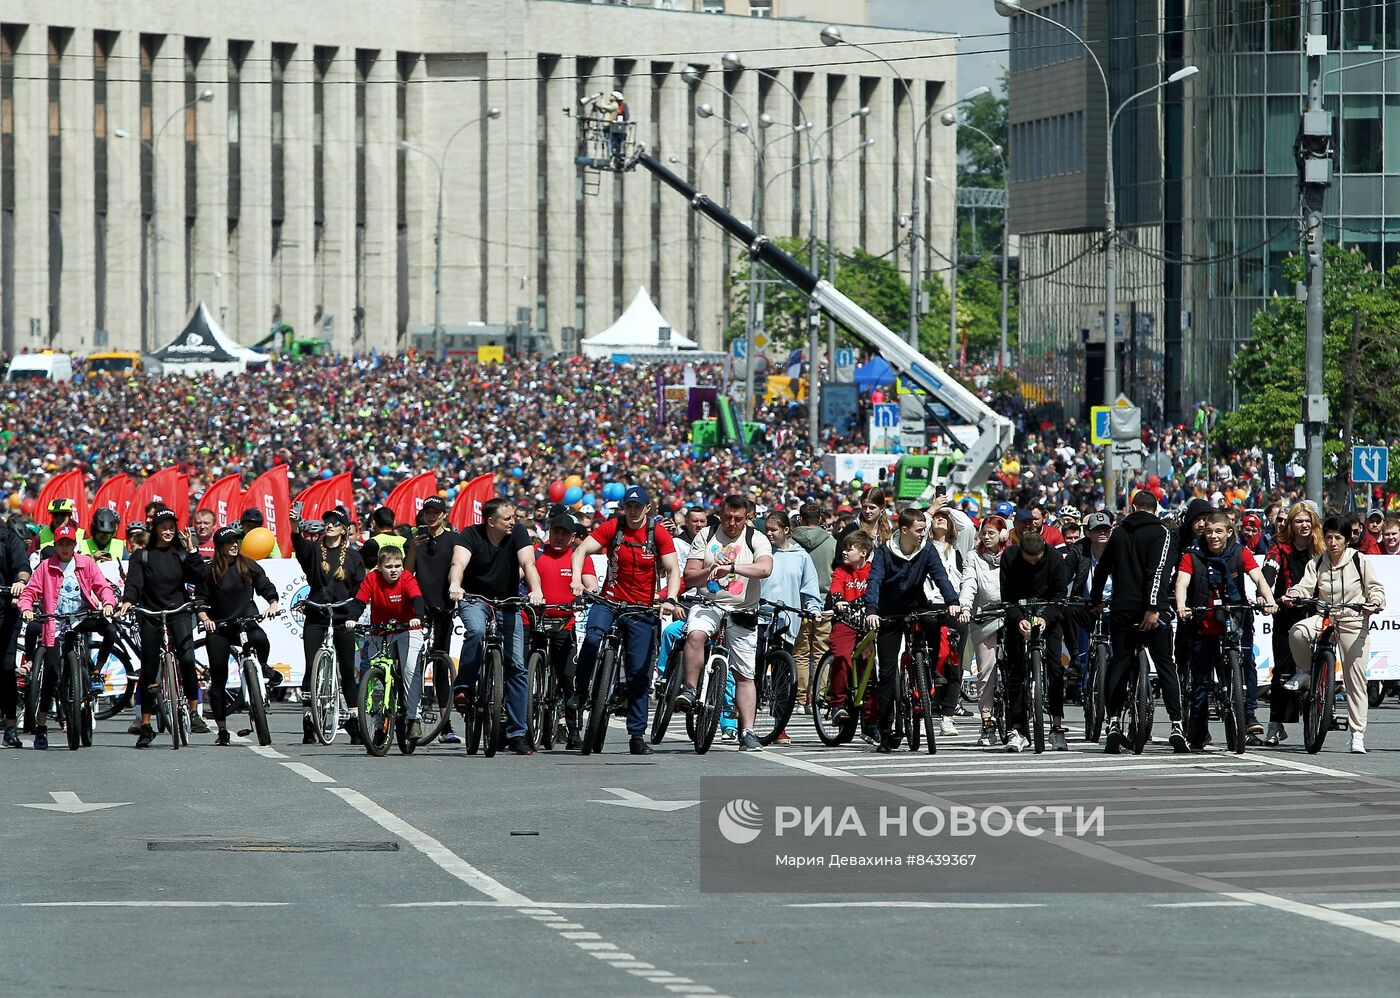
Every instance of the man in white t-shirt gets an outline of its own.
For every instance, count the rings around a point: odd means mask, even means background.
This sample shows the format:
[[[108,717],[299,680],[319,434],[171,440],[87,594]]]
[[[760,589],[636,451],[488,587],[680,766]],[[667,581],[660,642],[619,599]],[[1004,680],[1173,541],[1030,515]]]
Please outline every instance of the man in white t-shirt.
[[[743,496],[729,495],[720,506],[720,525],[703,530],[693,541],[684,570],[684,587],[704,590],[717,606],[696,606],[691,612],[687,623],[684,656],[684,684],[676,699],[676,708],[688,712],[694,705],[708,639],[717,632],[726,615],[729,619],[725,634],[735,680],[735,702],[740,724],[739,750],[760,750],[762,745],[752,729],[756,710],[755,672],[757,614],[762,583],[773,571],[772,546],[764,534],[748,525],[749,503]]]

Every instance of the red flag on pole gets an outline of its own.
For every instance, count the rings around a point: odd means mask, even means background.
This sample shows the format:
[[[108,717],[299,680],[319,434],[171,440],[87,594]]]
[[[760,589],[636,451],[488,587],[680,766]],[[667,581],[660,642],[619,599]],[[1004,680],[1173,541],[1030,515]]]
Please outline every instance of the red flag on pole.
[[[285,557],[291,549],[289,470],[286,465],[277,465],[258,477],[243,495],[242,510],[255,509],[262,513],[266,527],[275,534],[278,546]]]
[[[233,474],[218,480],[206,490],[196,509],[214,512],[217,527],[221,528],[237,521],[242,511],[242,500],[241,475]]]
[[[111,477],[102,482],[97,491],[92,504],[93,512],[104,507],[113,511],[118,515],[118,529],[115,536],[124,540],[126,535],[126,525],[128,521],[128,509],[136,487],[128,475],[120,474]]]
[[[326,490],[318,497],[321,504],[320,512],[323,516],[325,512],[338,506],[346,509],[353,523],[357,521],[351,473],[345,472],[326,481]]]
[[[88,505],[82,472],[75,470],[57,475],[47,481],[40,491],[36,504],[34,518],[37,523],[45,524],[49,523],[48,508],[52,501],[63,499],[71,500],[74,505],[74,522],[77,527],[86,529],[88,522]]]
[[[426,472],[415,476],[399,484],[391,493],[386,502],[386,506],[393,510],[398,524],[415,525],[418,513],[427,498],[437,494],[438,490],[436,472]]]
[[[303,520],[318,519],[317,513],[320,501],[318,496],[324,493],[327,481],[319,479],[291,498],[293,510],[300,504],[299,518]]]
[[[460,531],[469,526],[483,523],[482,509],[485,503],[495,496],[494,476],[488,473],[480,476],[470,482],[459,491],[451,512],[451,520],[453,528]]]
[[[183,531],[188,526],[189,514],[188,478],[180,474],[177,468],[171,467],[162,470],[147,478],[137,490],[128,509],[128,516],[133,519],[146,517],[146,506],[152,502],[158,502],[172,509],[176,515],[179,528]]]

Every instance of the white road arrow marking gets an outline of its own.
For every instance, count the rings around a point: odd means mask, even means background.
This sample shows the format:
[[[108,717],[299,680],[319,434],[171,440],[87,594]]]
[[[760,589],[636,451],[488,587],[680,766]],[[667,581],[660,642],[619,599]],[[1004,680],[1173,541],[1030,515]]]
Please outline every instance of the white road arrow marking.
[[[698,805],[700,800],[682,800],[672,801],[651,799],[642,794],[622,788],[600,788],[601,790],[615,795],[621,799],[605,800],[592,800],[588,802],[647,810],[668,812],[675,811]]]
[[[77,814],[129,805],[132,802],[94,803],[83,803],[76,793],[64,791],[48,793],[53,802],[49,803],[18,804],[17,806],[40,810],[46,810],[69,814]]]

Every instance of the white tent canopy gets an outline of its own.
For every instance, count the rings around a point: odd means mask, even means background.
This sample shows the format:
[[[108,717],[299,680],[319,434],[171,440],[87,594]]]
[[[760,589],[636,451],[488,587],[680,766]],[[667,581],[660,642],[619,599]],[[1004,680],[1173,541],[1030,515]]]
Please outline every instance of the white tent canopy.
[[[165,374],[197,375],[206,373],[225,374],[243,373],[248,367],[263,364],[268,360],[267,355],[238,344],[225,333],[202,300],[195,307],[181,332],[169,343],[152,353]]]
[[[623,314],[608,328],[583,341],[582,348],[586,357],[604,357],[616,354],[639,355],[673,354],[677,352],[699,350],[696,342],[675,331],[668,320],[663,317],[651,299],[646,289],[642,287]],[[669,342],[662,343],[659,331],[664,327],[671,328]]]

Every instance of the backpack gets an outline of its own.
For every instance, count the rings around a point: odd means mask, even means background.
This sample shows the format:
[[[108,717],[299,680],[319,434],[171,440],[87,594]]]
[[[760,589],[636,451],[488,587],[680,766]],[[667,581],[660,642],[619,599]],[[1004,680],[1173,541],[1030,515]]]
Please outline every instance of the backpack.
[[[618,566],[618,554],[623,545],[640,548],[653,560],[654,569],[658,580],[661,576],[662,569],[660,560],[657,556],[655,539],[657,518],[651,517],[647,518],[647,540],[642,544],[624,540],[625,516],[618,514],[612,517],[616,527],[608,549],[608,568],[604,586],[605,591],[611,588],[616,578]]]

